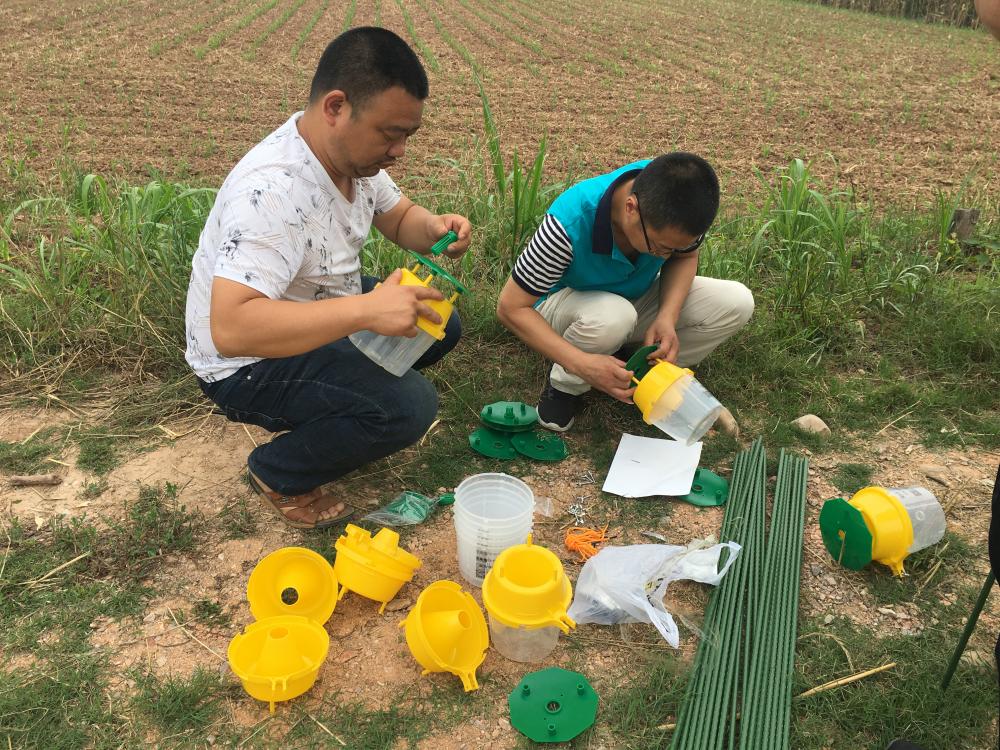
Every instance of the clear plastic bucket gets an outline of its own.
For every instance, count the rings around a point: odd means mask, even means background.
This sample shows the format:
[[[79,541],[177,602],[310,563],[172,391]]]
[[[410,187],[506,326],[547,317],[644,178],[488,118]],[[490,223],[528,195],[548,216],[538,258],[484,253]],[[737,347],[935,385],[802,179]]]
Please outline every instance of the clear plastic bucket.
[[[491,645],[507,658],[519,662],[540,662],[547,658],[557,645],[560,628],[552,626],[530,629],[522,627],[510,627],[500,622],[490,615],[489,622]]]
[[[464,578],[474,585],[481,586],[483,579],[498,555],[509,547],[524,543],[532,529],[534,502],[532,490],[521,480],[502,473],[485,473],[466,478],[455,490],[454,518],[457,541],[459,569]]]
[[[904,488],[886,488],[887,492],[893,496],[903,505],[910,519],[913,530],[913,543],[907,552],[911,554],[937,543],[942,539],[946,529],[946,519],[943,509],[932,492],[922,487],[913,486]]]
[[[690,445],[700,440],[714,423],[723,409],[719,401],[693,377],[685,373],[669,386],[652,406],[646,420],[675,439]]]
[[[398,378],[407,372],[437,339],[419,327],[416,337],[391,337],[364,330],[349,335],[351,343],[373,361]]]

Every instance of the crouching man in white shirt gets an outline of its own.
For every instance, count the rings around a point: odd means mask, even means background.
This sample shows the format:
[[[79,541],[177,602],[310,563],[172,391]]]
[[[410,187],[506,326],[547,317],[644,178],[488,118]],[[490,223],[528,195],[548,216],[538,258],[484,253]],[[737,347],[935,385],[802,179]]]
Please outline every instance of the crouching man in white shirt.
[[[418,130],[429,88],[425,71],[410,46],[389,30],[368,27],[351,29],[334,40],[323,53],[312,82],[308,106],[254,147],[234,168],[221,187],[194,256],[186,310],[187,359],[207,396],[222,408],[228,418],[283,433],[251,452],[248,462],[250,485],[288,524],[302,529],[327,527],[350,515],[336,494],[323,491],[322,486],[371,461],[391,454],[419,440],[435,418],[438,402],[434,386],[417,371],[437,361],[456,345],[461,329],[457,315],[450,316],[445,335],[402,378],[391,375],[354,347],[346,337],[363,329],[390,336],[415,336],[417,316],[441,322],[425,301],[442,297],[435,289],[400,285],[398,270],[376,289],[376,279],[361,276],[360,252],[372,224],[393,243],[423,253],[451,229],[459,236],[444,252],[454,259],[469,247],[471,227],[466,217],[453,214],[436,215],[406,199],[385,171],[403,156],[408,138]]]

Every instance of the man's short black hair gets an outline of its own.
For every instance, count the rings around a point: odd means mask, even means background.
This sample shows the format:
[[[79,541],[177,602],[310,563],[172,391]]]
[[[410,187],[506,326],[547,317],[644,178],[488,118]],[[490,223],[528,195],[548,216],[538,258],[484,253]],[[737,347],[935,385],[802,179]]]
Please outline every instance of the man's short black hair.
[[[718,211],[720,196],[719,181],[713,169],[702,157],[684,152],[674,152],[659,156],[647,165],[635,179],[632,190],[639,196],[642,215],[646,225],[659,230],[668,226],[677,227],[694,236],[699,236],[706,232],[714,220]]]
[[[405,41],[393,32],[379,27],[357,27],[342,33],[327,46],[321,57],[311,84],[309,102],[315,103],[332,90],[342,90],[356,112],[374,95],[398,85],[418,100],[426,99],[429,92],[427,75],[418,57]]]

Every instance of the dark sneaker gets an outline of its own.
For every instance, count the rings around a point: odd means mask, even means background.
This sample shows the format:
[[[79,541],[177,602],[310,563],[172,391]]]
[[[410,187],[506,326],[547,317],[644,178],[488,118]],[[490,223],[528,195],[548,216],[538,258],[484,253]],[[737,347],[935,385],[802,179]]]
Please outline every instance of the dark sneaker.
[[[570,429],[577,414],[583,406],[583,396],[570,394],[557,390],[550,382],[541,395],[537,406],[538,422],[543,427],[556,432],[564,432]]]

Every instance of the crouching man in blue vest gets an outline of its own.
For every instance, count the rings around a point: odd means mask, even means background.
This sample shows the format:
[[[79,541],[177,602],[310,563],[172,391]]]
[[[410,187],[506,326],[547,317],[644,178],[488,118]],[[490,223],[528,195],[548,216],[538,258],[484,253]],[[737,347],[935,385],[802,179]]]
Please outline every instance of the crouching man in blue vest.
[[[569,429],[581,407],[583,394],[593,387],[629,403],[634,388],[622,357],[642,345],[659,344],[649,358],[663,358],[684,367],[696,365],[746,324],[755,308],[752,293],[739,282],[697,276],[698,250],[718,212],[720,189],[715,172],[703,158],[679,151],[631,164],[572,186],[555,200],[538,229],[517,260],[498,301],[498,317],[507,328],[554,364],[538,404],[539,421],[544,427],[561,432]]]

